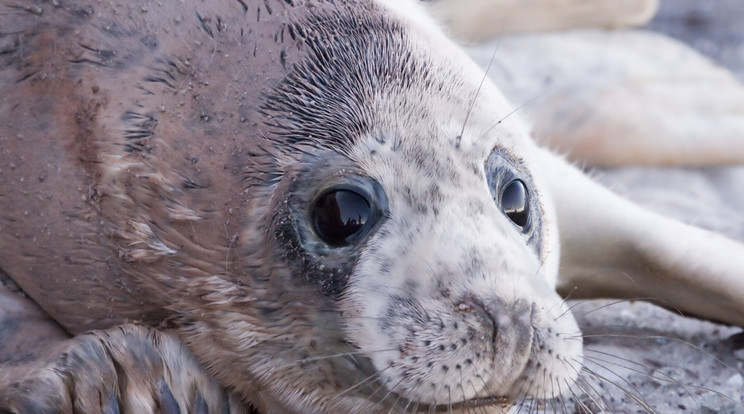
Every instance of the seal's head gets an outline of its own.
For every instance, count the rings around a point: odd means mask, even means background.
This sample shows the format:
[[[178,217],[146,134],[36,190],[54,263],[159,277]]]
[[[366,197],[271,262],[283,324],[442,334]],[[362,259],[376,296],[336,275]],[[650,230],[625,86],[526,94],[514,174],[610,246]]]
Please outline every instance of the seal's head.
[[[465,56],[430,25],[391,4],[339,7],[290,24],[289,28],[309,51],[262,101],[265,137],[260,146],[271,152],[259,169],[267,175],[252,184],[264,192],[263,210],[250,209],[253,225],[243,230],[235,261],[254,264],[241,273],[252,276],[249,311],[234,309],[234,316],[211,315],[209,320],[233,320],[224,332],[199,331],[231,340],[230,365],[222,365],[215,371],[235,386],[241,386],[237,371],[250,373],[257,404],[267,408],[281,404],[296,411],[316,410],[364,412],[437,408],[456,409],[503,402],[500,397],[552,397],[574,380],[581,364],[581,343],[576,324],[554,291],[558,251],[552,208],[542,186],[539,168],[533,164],[533,147],[501,96]],[[254,319],[243,325],[244,313],[251,313]],[[209,360],[212,350],[201,350],[202,357]]]
[[[455,410],[495,404],[518,397],[551,398],[576,378],[582,351],[577,326],[555,291],[558,252],[555,218],[534,155],[535,149],[495,86],[410,1],[223,1],[141,9],[125,1],[102,11],[74,1],[53,12],[21,21],[27,52],[17,74],[4,65],[10,106],[1,106],[9,136],[24,135],[23,145],[58,145],[43,158],[19,166],[18,173],[33,176],[36,166],[66,166],[41,182],[69,217],[42,224],[61,241],[40,251],[36,237],[15,241],[9,254],[37,258],[34,265],[8,269],[45,309],[65,309],[53,314],[71,333],[136,319],[150,323],[171,322],[199,359],[224,385],[234,387],[263,412],[369,412]],[[82,307],[68,305],[97,293],[108,298]],[[14,211],[33,210],[39,201],[29,195]]]

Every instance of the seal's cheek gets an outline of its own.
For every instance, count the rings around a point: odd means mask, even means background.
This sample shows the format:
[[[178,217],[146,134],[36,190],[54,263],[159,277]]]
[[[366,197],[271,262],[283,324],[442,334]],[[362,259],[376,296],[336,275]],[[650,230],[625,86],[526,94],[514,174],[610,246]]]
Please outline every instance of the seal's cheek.
[[[551,304],[543,302],[533,310],[532,325],[534,332],[531,356],[509,394],[541,399],[547,399],[564,394],[570,390],[572,384],[576,381],[583,366],[583,342],[581,333],[573,316],[569,310],[565,309],[565,303],[556,301]]]

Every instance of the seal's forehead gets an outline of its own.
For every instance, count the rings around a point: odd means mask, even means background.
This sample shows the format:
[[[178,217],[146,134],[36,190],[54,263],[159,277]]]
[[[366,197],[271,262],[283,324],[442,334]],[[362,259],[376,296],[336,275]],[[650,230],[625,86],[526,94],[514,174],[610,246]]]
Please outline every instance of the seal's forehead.
[[[497,145],[511,145],[521,140],[510,136],[525,135],[511,124],[509,107],[501,95],[490,82],[484,82],[484,74],[458,47],[452,44],[428,19],[406,15],[406,8],[367,2],[351,6],[347,4],[321,9],[291,20],[288,30],[297,41],[299,58],[279,85],[268,94],[261,109],[272,137],[297,146],[329,149],[345,154],[365,141],[380,139],[396,140],[399,147],[427,144],[451,146],[462,153],[484,158]]]

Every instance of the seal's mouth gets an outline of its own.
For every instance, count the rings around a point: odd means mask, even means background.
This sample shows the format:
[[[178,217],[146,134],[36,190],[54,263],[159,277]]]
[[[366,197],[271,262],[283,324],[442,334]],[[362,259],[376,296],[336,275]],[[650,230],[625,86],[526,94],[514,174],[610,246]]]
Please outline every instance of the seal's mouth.
[[[405,412],[418,413],[450,413],[454,411],[458,411],[469,412],[474,409],[479,408],[500,408],[505,412],[514,405],[514,399],[506,396],[472,398],[468,400],[441,404],[433,404],[418,402],[407,398],[397,393],[390,393],[382,400],[395,402],[391,404],[382,402],[385,407],[392,409],[396,407],[405,407]]]
[[[414,407],[411,412],[424,412],[428,413],[449,412],[456,410],[468,411],[476,408],[499,407],[504,411],[510,408],[514,405],[513,399],[505,396],[499,396],[495,397],[482,397],[456,402],[444,404],[424,404],[409,400],[401,396],[396,404],[406,407]]]
[[[514,399],[507,396],[491,396],[472,398],[467,400],[447,403],[435,404],[425,403],[407,398],[402,395],[395,392],[387,392],[385,396],[376,403],[388,409],[393,409],[396,407],[406,407],[406,412],[424,412],[428,413],[451,412],[454,410],[458,410],[466,412],[479,408],[494,408],[498,407],[505,411],[514,405]],[[356,355],[347,358],[348,362],[360,372],[375,373],[373,366],[368,359]],[[366,398],[371,398],[383,388],[383,384],[376,380],[367,382],[364,386],[359,387],[354,391],[358,394],[365,394],[365,391],[369,393]]]
[[[416,412],[451,412],[454,410],[468,410],[478,408],[501,406],[505,409],[509,408],[513,405],[513,401],[508,397],[483,397],[479,398],[475,398],[451,404],[445,404],[431,405],[424,407],[420,407]]]

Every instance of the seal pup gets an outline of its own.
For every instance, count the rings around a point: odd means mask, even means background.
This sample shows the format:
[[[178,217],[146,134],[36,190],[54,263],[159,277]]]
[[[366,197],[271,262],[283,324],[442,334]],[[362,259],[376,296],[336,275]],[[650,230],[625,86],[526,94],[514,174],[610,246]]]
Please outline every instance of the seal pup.
[[[376,412],[487,407],[518,396],[548,397],[575,379],[582,354],[577,325],[554,290],[558,255],[553,210],[533,161],[534,146],[515,119],[506,116],[512,110],[491,83],[481,85],[482,73],[412,2],[219,2],[172,5],[80,2],[18,4],[3,2],[5,35],[3,55],[3,178],[2,269],[48,314],[70,334],[114,328],[99,348],[143,342],[134,329],[116,336],[118,326],[131,322],[171,328],[222,386],[238,392],[260,412]],[[186,409],[198,405],[194,394],[181,401],[170,378],[151,374],[171,390],[144,402],[150,384],[124,388],[97,362],[73,367],[77,354],[107,357],[84,342],[63,353],[75,381],[63,382],[57,394],[71,394],[75,410],[81,381],[103,383],[100,404],[117,404],[124,412],[167,404],[171,396]],[[137,377],[130,361],[107,352],[130,383]],[[220,400],[202,388],[201,397],[216,410]],[[36,396],[63,405],[52,390]],[[167,358],[155,346],[141,353]]]
[[[387,1],[288,1],[149,4],[42,1],[22,3],[2,1],[1,101],[0,266],[30,299],[2,325],[4,341],[16,341],[31,335],[21,324],[36,305],[74,339],[43,343],[33,354],[10,353],[0,379],[0,409],[11,411],[113,412],[255,410],[259,412],[383,412],[496,410],[516,397],[549,398],[568,390],[582,366],[580,332],[555,288],[590,295],[638,296],[637,289],[653,288],[656,295],[688,313],[742,324],[742,285],[735,262],[721,263],[704,253],[680,257],[679,253],[707,245],[709,251],[740,252],[742,246],[644,212],[603,190],[559,158],[534,146],[498,90],[414,3]],[[646,225],[659,222],[686,240],[651,234]],[[636,271],[645,287],[610,277],[629,269]],[[565,268],[558,277],[560,230]],[[705,294],[721,303],[691,303]],[[598,269],[609,270],[606,279],[594,277]],[[713,277],[701,283],[700,268]],[[15,289],[2,290],[4,301]]]

